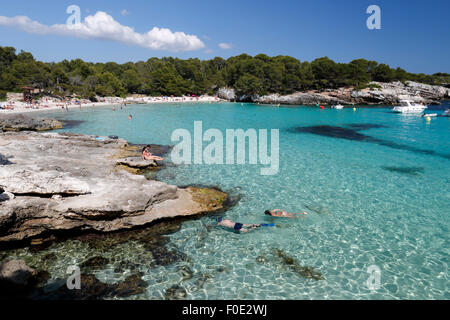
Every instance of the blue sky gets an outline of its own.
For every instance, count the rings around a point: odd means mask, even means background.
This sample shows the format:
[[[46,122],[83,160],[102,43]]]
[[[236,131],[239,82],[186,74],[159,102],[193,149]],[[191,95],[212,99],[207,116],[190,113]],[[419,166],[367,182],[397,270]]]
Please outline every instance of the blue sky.
[[[164,28],[194,36],[202,46],[189,51],[158,50],[133,44],[95,38],[81,38],[58,33],[33,34],[5,24],[0,25],[0,46],[12,46],[33,53],[38,60],[49,61],[80,58],[87,61],[98,62],[113,61],[120,62],[146,60],[151,57],[174,56],[182,58],[197,57],[205,60],[218,56],[226,58],[243,53],[253,55],[264,53],[271,56],[280,55],[291,55],[302,61],[309,61],[325,55],[338,62],[348,62],[354,59],[363,58],[386,63],[393,67],[401,67],[411,72],[423,73],[450,72],[450,23],[448,17],[450,13],[450,1],[446,0],[367,0],[289,0],[283,1],[229,0],[225,1],[205,0],[167,0],[163,1],[141,0],[116,1],[110,0],[64,0],[30,1],[2,1],[0,16],[6,17],[25,16],[44,25],[64,24],[69,16],[66,12],[67,7],[74,4],[81,7],[81,20],[102,10],[123,26],[132,27],[136,33],[144,34],[154,27]],[[366,12],[367,6],[377,4],[381,9],[381,30],[369,30],[366,26],[366,21],[369,16]],[[231,44],[231,48],[225,49],[218,46],[222,43]]]

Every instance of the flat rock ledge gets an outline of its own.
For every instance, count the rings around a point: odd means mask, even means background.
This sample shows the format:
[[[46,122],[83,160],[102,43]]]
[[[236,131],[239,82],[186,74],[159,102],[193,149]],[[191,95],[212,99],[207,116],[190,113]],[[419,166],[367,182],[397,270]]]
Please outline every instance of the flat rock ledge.
[[[63,128],[64,124],[61,122],[53,119],[39,118],[35,117],[31,117],[21,114],[14,114],[10,115],[0,115],[0,132],[5,131],[11,131],[15,132],[22,131],[45,131],[58,129]]]
[[[127,157],[129,158],[122,159],[118,159],[116,162],[117,164],[127,166],[131,168],[142,169],[153,168],[158,166],[157,162],[152,160],[148,161],[149,160],[143,160],[142,158],[138,157]]]
[[[125,170],[128,166],[141,169],[144,164],[135,159],[137,148],[128,145],[127,141],[119,139],[111,139],[99,140],[94,136],[63,133],[7,132],[0,135],[0,183],[0,244],[26,240],[62,231],[93,231],[108,232],[129,229],[148,224],[159,219],[195,215],[220,210],[227,199],[227,194],[215,189],[189,187],[184,189],[161,182],[148,180],[142,175],[137,175]],[[147,162],[150,167],[155,163]]]

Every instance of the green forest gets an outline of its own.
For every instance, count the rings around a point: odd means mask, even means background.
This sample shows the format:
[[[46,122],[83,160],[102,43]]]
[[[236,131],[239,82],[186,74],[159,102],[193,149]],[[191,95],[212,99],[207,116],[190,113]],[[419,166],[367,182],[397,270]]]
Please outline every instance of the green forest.
[[[260,54],[253,57],[245,54],[225,59],[218,57],[210,60],[190,59],[184,60],[170,57],[158,58],[151,58],[146,61],[132,62],[121,64],[112,62],[104,63],[90,63],[79,59],[48,63],[35,60],[32,54],[24,51],[17,53],[14,47],[0,47],[0,98],[5,97],[6,92],[20,92],[22,86],[33,86],[55,96],[66,96],[70,95],[95,100],[95,96],[123,96],[136,93],[155,96],[168,95],[178,96],[191,94],[198,95],[206,94],[214,95],[220,87],[233,87],[239,95],[265,94],[272,93],[288,94],[297,91],[353,86],[361,89],[368,86],[369,81],[391,82],[412,80],[423,83],[434,84],[450,83],[450,74],[438,73],[431,75],[410,73],[400,68],[394,69],[385,64],[363,59],[359,59],[346,63],[337,63],[327,57],[319,58],[311,62],[302,62],[290,56],[282,56],[270,57],[264,54]]]

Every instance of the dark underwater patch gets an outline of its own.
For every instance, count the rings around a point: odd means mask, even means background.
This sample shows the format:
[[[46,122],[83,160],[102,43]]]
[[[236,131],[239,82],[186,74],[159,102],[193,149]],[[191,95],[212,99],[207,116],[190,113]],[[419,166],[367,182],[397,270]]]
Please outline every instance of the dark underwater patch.
[[[416,176],[422,173],[424,173],[424,168],[422,167],[404,167],[386,166],[382,166],[381,168],[388,171],[393,172],[400,173],[413,176]]]
[[[359,129],[354,129],[341,127],[324,125],[307,127],[295,127],[289,130],[290,132],[301,133],[308,133],[328,137],[347,140],[364,142],[376,144],[388,147],[393,149],[404,150],[416,153],[437,156],[450,160],[450,155],[436,152],[432,150],[422,149],[411,146],[405,145],[390,141],[376,138],[359,133],[362,127],[367,128],[369,127],[374,128],[374,126],[379,127],[379,125],[357,124],[352,126],[354,126]]]
[[[374,124],[363,123],[359,124],[348,124],[344,126],[360,131],[361,130],[366,130],[374,128],[387,128],[387,126],[382,125],[378,124]]]
[[[357,130],[346,128],[333,126],[323,125],[319,126],[303,127],[298,127],[293,129],[294,132],[303,133],[309,133],[322,136],[343,139],[357,141],[371,141],[375,139],[373,138],[357,132]]]
[[[75,128],[79,126],[86,121],[80,120],[57,120],[60,121],[63,123],[63,129],[70,129]]]

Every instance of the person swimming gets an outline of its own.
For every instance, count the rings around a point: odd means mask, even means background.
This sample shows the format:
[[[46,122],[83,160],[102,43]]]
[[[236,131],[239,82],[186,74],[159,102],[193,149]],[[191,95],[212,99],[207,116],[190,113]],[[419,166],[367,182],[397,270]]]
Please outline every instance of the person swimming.
[[[280,210],[282,209],[274,209],[272,210],[265,210],[265,215],[270,215],[273,217],[280,217],[293,218],[300,217],[297,215],[305,215],[309,214],[306,212],[296,213],[292,213],[285,211]]]
[[[233,229],[234,231],[246,233],[255,229],[261,227],[261,224],[245,224],[234,222],[228,219],[223,220],[221,217],[218,217],[216,221],[218,226],[221,226],[229,229]]]
[[[144,160],[148,160],[163,161],[164,159],[164,158],[156,156],[153,155],[150,151],[150,145],[147,145],[147,146],[143,148],[142,153],[142,159]]]

